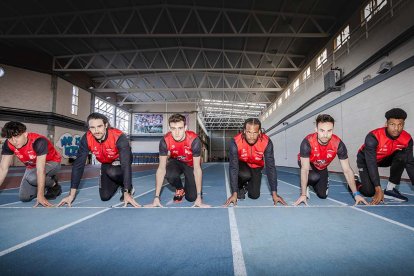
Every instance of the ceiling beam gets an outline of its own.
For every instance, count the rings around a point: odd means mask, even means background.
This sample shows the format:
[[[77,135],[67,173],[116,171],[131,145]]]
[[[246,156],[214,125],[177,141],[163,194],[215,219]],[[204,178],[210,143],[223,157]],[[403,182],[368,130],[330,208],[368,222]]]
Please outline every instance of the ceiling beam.
[[[282,71],[293,72],[300,71],[302,68],[277,68],[273,67],[263,68],[257,68],[251,67],[253,68],[169,68],[136,68],[132,69],[124,68],[90,68],[86,69],[70,68],[65,69],[65,68],[59,69],[61,68],[54,68],[53,71],[58,72],[189,72],[193,71],[208,72],[234,72],[239,71],[243,72],[266,71]]]
[[[124,92],[125,93],[138,93],[159,92],[216,92],[243,92],[247,93],[256,92],[279,92],[283,90],[283,88],[126,88],[128,89],[120,88],[101,88],[99,89],[90,89],[94,92],[105,93],[111,93],[115,92],[120,93]]]

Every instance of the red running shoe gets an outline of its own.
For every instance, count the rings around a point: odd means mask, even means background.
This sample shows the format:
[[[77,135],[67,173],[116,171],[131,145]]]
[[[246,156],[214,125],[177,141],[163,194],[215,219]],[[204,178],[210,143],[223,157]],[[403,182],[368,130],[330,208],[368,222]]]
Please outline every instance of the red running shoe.
[[[184,188],[180,188],[182,189],[176,189],[176,191],[173,199],[175,203],[180,203],[183,199],[185,195],[185,193]]]

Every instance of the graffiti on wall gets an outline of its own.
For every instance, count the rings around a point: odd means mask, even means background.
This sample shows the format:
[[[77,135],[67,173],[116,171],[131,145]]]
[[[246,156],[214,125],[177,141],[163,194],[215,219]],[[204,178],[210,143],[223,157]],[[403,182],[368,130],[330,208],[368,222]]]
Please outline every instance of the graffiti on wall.
[[[78,151],[81,137],[77,134],[73,135],[69,133],[64,133],[58,140],[56,143],[56,146],[61,149],[62,149],[62,156],[65,158],[75,158]]]

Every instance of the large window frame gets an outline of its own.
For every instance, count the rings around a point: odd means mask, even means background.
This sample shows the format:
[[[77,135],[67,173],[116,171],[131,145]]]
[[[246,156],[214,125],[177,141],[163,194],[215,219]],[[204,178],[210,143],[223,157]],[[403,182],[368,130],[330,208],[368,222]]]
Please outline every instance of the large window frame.
[[[95,97],[94,112],[97,112],[102,114],[106,116],[108,119],[111,126],[114,126],[115,120],[114,122],[115,116],[115,106],[97,97]]]
[[[316,70],[320,69],[321,68],[323,64],[327,62],[327,51],[326,47],[318,57],[317,56],[316,63]]]
[[[72,89],[72,93],[71,110],[71,114],[74,115],[78,115],[79,101],[79,88],[77,86],[73,86]]]
[[[334,42],[334,51],[336,51],[350,39],[350,32],[349,25],[347,25],[338,35],[335,39]]]
[[[370,0],[361,11],[361,18],[362,24],[369,21],[376,13],[384,7],[386,6],[387,2],[387,0]]]
[[[116,127],[125,133],[129,134],[130,130],[130,128],[131,114],[119,108],[116,108]]]

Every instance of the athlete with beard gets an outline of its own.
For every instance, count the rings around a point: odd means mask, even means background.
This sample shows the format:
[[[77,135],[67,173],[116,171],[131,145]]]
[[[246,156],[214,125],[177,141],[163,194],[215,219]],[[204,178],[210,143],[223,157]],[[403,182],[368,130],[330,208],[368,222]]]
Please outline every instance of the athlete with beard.
[[[396,199],[403,201],[408,201],[408,198],[400,193],[396,188],[400,183],[401,177],[405,168],[412,184],[414,184],[414,171],[413,140],[411,135],[404,130],[404,126],[407,115],[405,111],[399,108],[393,108],[385,113],[386,121],[385,127],[379,128],[372,131],[365,137],[365,142],[361,147],[357,155],[357,164],[361,181],[358,186],[360,192],[367,197],[372,197],[371,205],[376,205],[384,201],[384,195]],[[390,167],[390,175],[388,183],[384,191],[381,189],[378,167]]]
[[[296,206],[303,202],[306,206],[309,195],[309,186],[312,186],[315,192],[319,198],[325,199],[328,195],[329,182],[328,181],[328,172],[327,167],[334,159],[338,155],[345,177],[353,196],[355,200],[355,204],[361,203],[368,204],[357,190],[354,177],[354,173],[350,166],[346,147],[339,137],[333,134],[334,126],[334,118],[327,114],[320,114],[316,119],[316,126],[315,133],[310,134],[305,137],[301,144],[298,156],[298,160],[300,168],[301,184],[301,195],[294,204]]]
[[[282,197],[277,194],[277,176],[272,142],[268,136],[261,131],[261,122],[255,118],[249,118],[244,122],[243,131],[234,137],[230,143],[229,162],[230,186],[232,194],[226,201],[225,206],[229,206],[230,204],[237,205],[237,200],[245,198],[246,192],[249,198],[256,199],[260,197],[260,192],[262,172],[263,167],[266,166],[266,172],[270,188],[273,201],[275,206],[279,202],[283,205],[287,205]]]
[[[96,159],[101,163],[99,190],[100,197],[102,201],[109,201],[120,187],[122,194],[120,200],[124,202],[125,208],[128,203],[135,207],[141,207],[133,198],[132,173],[131,165],[132,163],[132,156],[130,144],[125,134],[120,130],[111,127],[107,117],[99,113],[93,113],[88,116],[87,121],[89,130],[81,139],[77,156],[73,164],[71,179],[71,189],[69,195],[60,202],[59,207],[68,204],[69,207],[74,200],[82,177],[89,152],[95,155]]]

